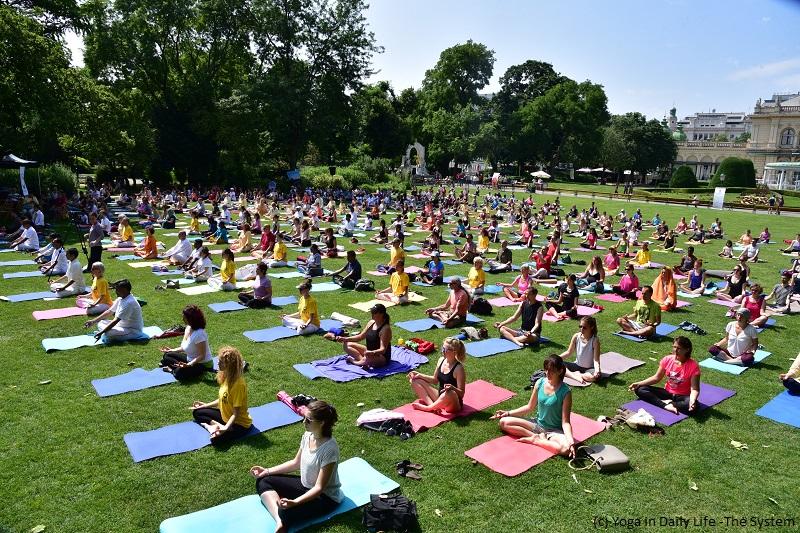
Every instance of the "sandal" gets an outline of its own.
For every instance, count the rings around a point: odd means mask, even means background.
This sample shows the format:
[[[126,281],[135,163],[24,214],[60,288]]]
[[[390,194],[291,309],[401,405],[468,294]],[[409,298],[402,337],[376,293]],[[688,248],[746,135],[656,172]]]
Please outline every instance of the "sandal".
[[[415,470],[407,468],[401,464],[398,464],[401,466],[397,466],[396,471],[399,476],[404,477],[415,480],[420,481],[423,479]]]
[[[402,468],[414,470],[418,471],[423,470],[424,466],[417,463],[413,463],[408,459],[402,461],[395,464],[395,468]]]

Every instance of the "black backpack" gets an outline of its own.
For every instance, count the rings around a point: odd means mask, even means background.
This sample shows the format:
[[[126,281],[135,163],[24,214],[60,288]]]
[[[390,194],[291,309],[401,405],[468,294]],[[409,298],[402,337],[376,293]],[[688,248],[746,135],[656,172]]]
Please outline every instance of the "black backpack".
[[[374,292],[375,288],[374,283],[372,280],[365,279],[361,279],[355,282],[354,289],[358,291],[370,291]]]
[[[371,501],[364,507],[362,524],[371,532],[382,531],[397,531],[404,532],[417,526],[418,515],[415,502],[400,494],[376,495],[374,494],[370,496]]]
[[[490,315],[492,312],[492,307],[490,303],[485,299],[480,297],[474,299],[469,308],[470,312],[480,315]]]

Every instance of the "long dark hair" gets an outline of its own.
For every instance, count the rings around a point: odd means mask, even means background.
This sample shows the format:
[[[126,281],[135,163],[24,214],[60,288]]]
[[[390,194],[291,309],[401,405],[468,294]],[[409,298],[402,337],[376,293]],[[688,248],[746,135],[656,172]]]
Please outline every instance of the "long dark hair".
[[[331,405],[324,401],[317,400],[310,403],[307,408],[307,413],[311,416],[313,420],[320,422],[322,425],[321,433],[324,437],[328,438],[332,437],[332,433],[333,427],[338,420],[338,415],[335,408]]]

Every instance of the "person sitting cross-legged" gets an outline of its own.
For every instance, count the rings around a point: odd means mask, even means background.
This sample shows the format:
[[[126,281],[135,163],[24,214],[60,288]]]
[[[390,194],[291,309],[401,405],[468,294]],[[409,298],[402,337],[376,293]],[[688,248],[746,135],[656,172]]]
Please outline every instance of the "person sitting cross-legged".
[[[182,312],[183,321],[186,326],[181,344],[177,348],[161,347],[162,359],[160,365],[164,370],[170,372],[179,380],[196,378],[205,372],[213,370],[213,363],[212,354],[206,331],[206,319],[201,309],[195,305],[187,305]]]
[[[542,320],[544,313],[544,305],[537,299],[538,291],[534,285],[528,286],[523,299],[518,306],[514,314],[506,320],[495,322],[495,326],[499,331],[501,336],[520,346],[537,343],[541,337]],[[522,320],[520,329],[515,329],[507,326],[521,317]]]
[[[141,337],[144,329],[142,312],[140,304],[131,293],[132,288],[131,283],[126,279],[117,281],[113,284],[117,297],[109,309],[96,317],[85,322],[84,327],[88,328],[97,325],[98,329],[94,336],[99,340],[104,337],[108,340],[121,342]]]
[[[736,311],[736,320],[729,323],[725,329],[725,336],[717,343],[710,347],[709,351],[714,358],[724,363],[745,366],[750,366],[754,364],[754,355],[758,347],[758,333],[756,327],[750,324],[750,311],[739,307]]]
[[[465,323],[469,308],[470,302],[470,295],[462,285],[460,279],[456,277],[452,277],[448,283],[450,290],[447,300],[442,305],[435,307],[426,309],[426,314],[430,317],[438,320],[447,328],[452,328],[460,326]]]
[[[372,318],[359,334],[347,336],[327,334],[326,337],[337,342],[342,342],[348,362],[361,367],[376,368],[388,365],[391,361],[391,347],[392,333],[390,323],[390,318],[383,304],[378,303],[369,308]],[[361,340],[365,340],[365,344],[356,343]]]
[[[466,357],[466,350],[462,341],[448,336],[442,343],[442,355],[438,361],[433,375],[428,375],[415,371],[408,372],[408,378],[413,390],[418,399],[411,404],[414,409],[431,412],[457,413],[462,409],[466,383],[466,374],[463,363]]]
[[[645,338],[655,335],[657,326],[661,323],[661,308],[652,298],[653,291],[651,287],[647,286],[642,289],[641,297],[636,303],[631,314],[621,317],[617,319],[617,324],[622,328],[622,332],[631,335]]]
[[[698,399],[700,391],[700,368],[698,364],[692,357],[692,343],[687,337],[677,336],[673,343],[673,353],[662,358],[657,371],[654,375],[644,380],[633,383],[629,386],[629,390],[633,391],[639,399],[676,414],[680,412],[691,415],[697,411]],[[654,386],[666,377],[666,383],[664,388]]]
[[[390,275],[389,287],[375,292],[375,298],[388,301],[398,304],[407,304],[409,301],[409,287],[410,281],[408,275],[404,271],[404,261],[398,261],[395,266],[395,271]]]

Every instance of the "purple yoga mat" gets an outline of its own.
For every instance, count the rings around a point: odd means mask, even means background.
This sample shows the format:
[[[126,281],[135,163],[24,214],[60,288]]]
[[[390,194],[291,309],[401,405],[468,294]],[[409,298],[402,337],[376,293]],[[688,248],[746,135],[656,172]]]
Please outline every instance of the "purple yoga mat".
[[[637,411],[641,408],[651,414],[657,423],[667,426],[670,426],[687,418],[687,415],[681,413],[677,415],[648,403],[641,400],[636,400],[625,404],[622,407],[632,411]],[[698,400],[698,411],[702,411],[719,403],[735,395],[736,391],[731,390],[704,383],[700,384],[700,394]]]
[[[405,348],[394,346],[392,348],[391,361],[387,366],[368,370],[358,366],[348,363],[344,354],[332,358],[311,362],[314,368],[325,377],[337,382],[345,382],[366,377],[384,377],[395,374],[408,372],[427,362],[429,358]]]

